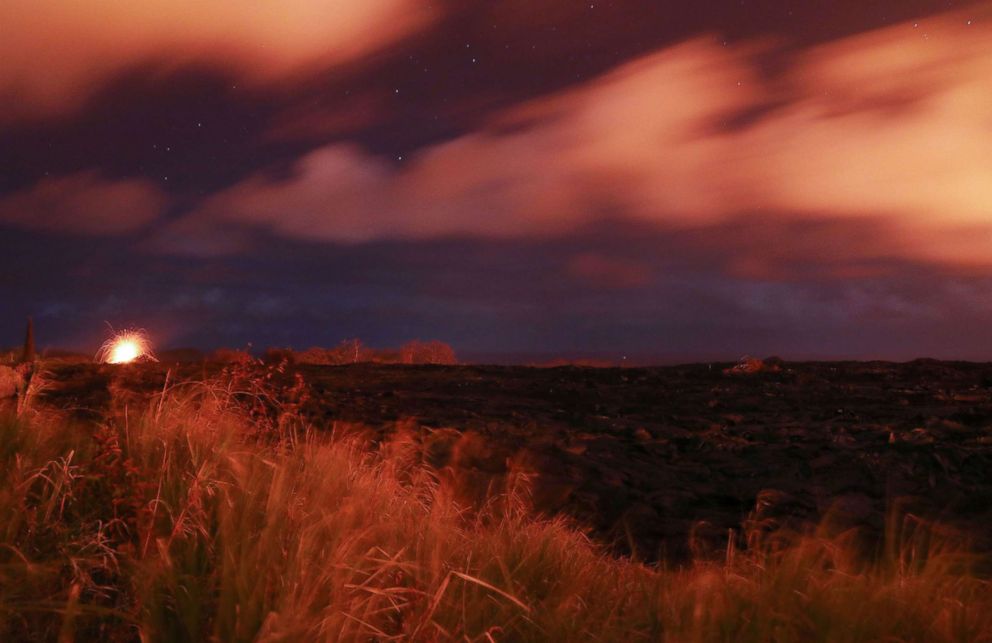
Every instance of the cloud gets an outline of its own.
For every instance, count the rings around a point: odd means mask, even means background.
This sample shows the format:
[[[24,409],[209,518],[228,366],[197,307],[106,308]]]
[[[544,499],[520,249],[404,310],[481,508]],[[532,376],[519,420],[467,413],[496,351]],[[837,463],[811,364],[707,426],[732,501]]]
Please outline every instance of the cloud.
[[[416,0],[306,0],[289,3],[224,0],[142,0],[6,0],[0,4],[0,20],[4,33],[0,46],[0,117],[24,117],[38,112],[55,113],[70,109],[95,91],[99,84],[128,66],[154,60],[177,63],[202,59],[239,72],[250,82],[275,82],[285,75],[352,60],[411,33],[431,21],[434,11]]]
[[[610,289],[631,289],[643,287],[650,283],[652,272],[647,264],[636,261],[623,257],[610,256],[603,253],[586,251],[578,253],[570,258],[566,265],[566,274],[576,278],[578,282],[595,287]]]
[[[361,241],[384,237],[417,238],[452,235],[512,236],[562,232],[601,213],[597,207],[627,206],[629,191],[643,185],[640,166],[651,165],[653,173],[682,171],[683,176],[668,180],[685,194],[657,191],[667,197],[667,210],[674,211],[695,197],[704,180],[691,169],[655,153],[664,140],[643,140],[635,119],[642,118],[658,124],[668,138],[681,138],[723,111],[743,108],[749,102],[723,92],[723,86],[739,77],[719,61],[709,60],[709,46],[695,41],[633,63],[584,88],[522,106],[502,116],[491,128],[429,147],[400,169],[349,144],[332,144],[308,154],[297,163],[290,178],[272,178],[263,172],[210,198],[190,218],[223,224],[238,223],[269,228],[286,236],[311,239]],[[679,87],[679,98],[666,106],[658,103],[672,87]]]
[[[851,215],[892,214],[901,225],[892,243],[944,260],[969,260],[986,263],[992,258],[992,152],[982,139],[992,120],[992,97],[987,80],[992,77],[992,29],[988,20],[978,24],[956,14],[937,20],[903,25],[841,41],[809,51],[786,79],[791,98],[789,106],[733,138],[747,154],[736,156],[742,170],[736,178],[761,190],[747,196],[752,205],[786,210],[839,212]]]
[[[274,180],[262,174],[256,175],[208,200],[201,209],[176,225],[187,234],[209,234],[211,225],[239,224],[271,228],[288,237],[362,240],[379,236],[392,219],[398,225],[402,224],[402,213],[396,210],[392,195],[386,194],[395,178],[389,167],[351,146],[339,144],[320,149],[304,158],[297,164],[295,175],[286,180]]]
[[[136,179],[115,180],[103,178],[94,172],[84,172],[55,178],[45,178],[32,187],[0,198],[0,225],[62,233],[90,235],[118,235],[134,231],[150,223],[161,214],[166,204],[166,198],[152,182]]]
[[[580,87],[519,106],[501,115],[483,130],[426,148],[397,167],[350,145],[332,144],[301,158],[288,178],[259,174],[210,198],[189,218],[205,228],[241,223],[293,238],[330,241],[364,241],[380,238],[425,238],[456,235],[505,237],[558,235],[604,217],[624,217],[679,229],[734,224],[753,214],[803,220],[870,221],[879,234],[863,241],[813,250],[845,262],[897,257],[964,265],[992,266],[992,154],[986,140],[992,117],[992,20],[966,20],[962,14],[948,14],[915,25],[908,23],[828,43],[792,56],[788,69],[777,75],[764,74],[758,60],[777,53],[768,45],[721,46],[713,39],[698,39],[670,47],[620,67]],[[766,256],[753,258],[741,271],[763,271],[782,250],[769,245]]]
[[[146,327],[162,342],[203,346],[332,345],[344,337],[358,336],[375,346],[391,346],[416,337],[439,337],[466,351],[539,351],[550,353],[620,350],[632,356],[667,355],[670,360],[735,359],[741,354],[908,359],[922,355],[988,360],[992,347],[977,342],[992,322],[992,276],[963,275],[924,264],[891,261],[871,275],[850,279],[815,270],[822,259],[779,258],[779,268],[802,278],[766,280],[726,274],[725,265],[762,248],[756,237],[774,234],[779,243],[806,242],[824,232],[812,224],[791,224],[771,219],[676,232],[641,223],[616,221],[565,237],[546,240],[450,239],[354,244],[314,243],[273,239],[238,258],[153,257],[115,239],[56,238],[19,231],[10,232],[10,248],[0,255],[0,288],[14,307],[0,321],[0,335],[16,337],[25,314],[38,314],[53,302],[67,303],[72,309],[38,327],[47,338],[77,338],[80,345],[98,347],[106,322]],[[852,227],[833,224],[838,240],[868,236],[872,231],[856,222]],[[149,275],[154,275],[155,289],[147,288]],[[651,277],[640,284],[639,271]]]

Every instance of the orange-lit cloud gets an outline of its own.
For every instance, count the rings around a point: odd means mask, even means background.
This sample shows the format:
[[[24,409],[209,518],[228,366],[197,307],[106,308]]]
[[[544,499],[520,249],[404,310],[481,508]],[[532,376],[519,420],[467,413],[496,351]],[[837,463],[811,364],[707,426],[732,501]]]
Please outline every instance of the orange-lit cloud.
[[[153,183],[142,180],[114,180],[102,178],[94,172],[84,172],[56,178],[46,178],[33,186],[0,199],[0,224],[59,233],[94,235],[116,235],[134,231],[155,220],[162,212],[166,204],[166,198]]]
[[[152,60],[168,63],[204,61],[232,69],[250,81],[273,82],[286,75],[352,59],[387,44],[429,23],[434,14],[429,5],[413,0],[306,0],[282,3],[229,0],[4,0],[0,5],[0,61],[0,117],[21,116],[38,112],[49,113],[67,110],[94,92],[101,82],[127,66]]]
[[[992,14],[949,14],[916,24],[908,23],[829,43],[797,55],[785,73],[769,78],[761,73],[755,54],[767,53],[768,45],[725,47],[710,39],[699,39],[669,48],[621,67],[581,87],[515,108],[485,130],[425,149],[398,169],[350,146],[330,145],[301,159],[292,178],[275,180],[259,175],[209,199],[192,217],[199,222],[243,222],[297,238],[358,241],[384,237],[419,238],[457,234],[501,236],[556,234],[605,215],[631,217],[670,227],[715,226],[751,213],[788,218],[882,220],[884,233],[864,246],[831,249],[841,257],[891,256],[960,264],[992,265],[992,146],[987,145],[992,111]]]
[[[890,243],[939,259],[990,262],[992,255],[992,153],[985,137],[992,122],[992,15],[981,22],[959,15],[918,23],[906,24],[835,43],[809,52],[787,79],[786,89],[796,93],[789,107],[735,137],[745,154],[737,156],[740,180],[762,190],[748,196],[753,205],[786,210],[836,212],[853,216],[890,214],[899,224]]]

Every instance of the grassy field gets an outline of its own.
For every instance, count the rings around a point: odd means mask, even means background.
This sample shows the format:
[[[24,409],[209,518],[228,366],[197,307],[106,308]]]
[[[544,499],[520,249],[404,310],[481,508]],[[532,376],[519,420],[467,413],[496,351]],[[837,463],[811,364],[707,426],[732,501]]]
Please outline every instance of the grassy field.
[[[992,641],[992,594],[988,583],[970,572],[978,562],[955,539],[908,517],[892,517],[885,549],[865,559],[849,539],[752,531],[746,547],[675,570],[615,558],[564,521],[538,519],[529,511],[527,478],[512,479],[482,507],[460,507],[446,477],[424,465],[418,442],[402,434],[373,448],[361,439],[308,430],[290,411],[266,419],[246,414],[244,396],[219,383],[173,389],[136,407],[123,405],[103,424],[77,424],[26,403],[0,417],[0,640],[196,641],[499,640],[525,641],[630,640],[707,641]]]

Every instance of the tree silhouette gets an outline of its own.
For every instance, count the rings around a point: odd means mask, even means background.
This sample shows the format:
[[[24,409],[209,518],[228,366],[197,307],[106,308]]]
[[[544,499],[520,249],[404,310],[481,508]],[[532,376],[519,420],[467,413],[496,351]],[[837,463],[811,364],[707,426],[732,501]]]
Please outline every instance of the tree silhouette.
[[[28,316],[27,323],[26,334],[23,349],[22,358],[21,362],[29,362],[34,361],[36,352],[35,349],[35,344],[33,322],[32,318]]]

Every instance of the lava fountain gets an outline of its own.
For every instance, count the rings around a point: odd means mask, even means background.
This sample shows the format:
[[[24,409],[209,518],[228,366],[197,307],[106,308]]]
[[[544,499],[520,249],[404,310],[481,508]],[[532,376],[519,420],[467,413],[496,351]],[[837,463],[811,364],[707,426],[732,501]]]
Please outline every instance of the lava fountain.
[[[151,344],[145,332],[141,330],[127,330],[115,334],[102,345],[96,356],[97,362],[113,364],[126,364],[141,360],[147,360],[156,361],[151,351]]]

